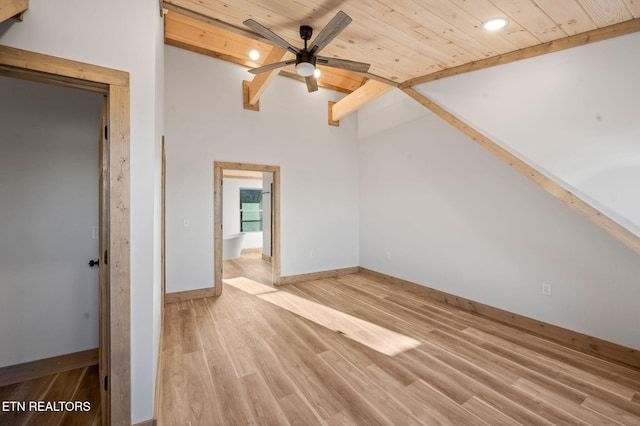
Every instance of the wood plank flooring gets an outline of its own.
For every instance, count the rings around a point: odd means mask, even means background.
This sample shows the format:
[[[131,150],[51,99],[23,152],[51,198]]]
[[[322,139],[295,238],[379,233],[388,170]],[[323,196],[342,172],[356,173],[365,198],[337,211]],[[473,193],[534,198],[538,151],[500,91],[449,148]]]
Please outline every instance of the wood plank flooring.
[[[223,262],[223,278],[228,278],[245,277],[263,284],[273,285],[272,274],[272,264],[262,259],[262,254],[259,252],[248,252],[242,254],[240,258],[229,260]]]
[[[46,376],[23,382],[0,387],[0,403],[8,404],[13,401],[26,403],[24,411],[18,408],[4,410],[5,406],[0,406],[0,425],[45,425],[50,426],[61,425],[96,426],[101,425],[99,376],[98,365],[80,368]],[[87,411],[73,409],[69,412],[59,405],[59,401],[79,402],[81,403],[88,402],[89,406]],[[28,404],[32,401],[36,402],[40,401],[54,403],[54,405],[41,407],[35,406],[33,410]]]
[[[298,315],[261,297],[272,293],[248,292],[226,284],[221,297],[191,300],[168,305],[165,310],[159,414],[159,425],[226,425],[249,424],[274,425],[334,425],[339,424],[372,425],[452,424],[459,425],[540,425],[581,424],[640,425],[640,371],[586,355],[507,326],[410,293],[360,274],[356,274],[281,287],[273,291],[305,299],[419,341],[418,347],[388,356],[335,330]]]

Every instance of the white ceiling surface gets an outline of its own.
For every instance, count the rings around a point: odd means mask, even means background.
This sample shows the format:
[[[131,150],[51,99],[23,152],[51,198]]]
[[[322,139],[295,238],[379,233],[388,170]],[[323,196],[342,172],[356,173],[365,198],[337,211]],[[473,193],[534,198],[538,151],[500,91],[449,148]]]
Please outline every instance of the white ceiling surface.
[[[637,33],[572,49],[422,84],[415,89],[438,103],[463,120],[636,234],[640,236],[640,76],[640,34]]]

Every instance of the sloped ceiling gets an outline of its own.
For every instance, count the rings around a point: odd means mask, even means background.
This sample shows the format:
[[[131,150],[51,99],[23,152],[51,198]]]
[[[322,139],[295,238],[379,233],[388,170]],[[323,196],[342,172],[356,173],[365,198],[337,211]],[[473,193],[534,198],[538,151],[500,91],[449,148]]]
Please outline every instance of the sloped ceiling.
[[[372,64],[368,76],[397,84],[409,82],[441,71],[463,66],[573,36],[625,23],[630,25],[619,27],[616,31],[622,33],[639,26],[632,21],[640,16],[640,2],[633,0],[497,0],[360,1],[312,0],[280,1],[234,0],[228,1],[206,0],[163,0],[163,6],[168,9],[240,36],[246,41],[259,40],[270,46],[270,42],[251,32],[242,22],[251,17],[296,46],[301,46],[299,28],[301,24],[311,25],[318,33],[338,11],[343,9],[354,21],[321,52],[325,56],[354,60]],[[215,35],[227,51],[221,53],[221,48],[212,44],[210,50],[221,54],[226,58],[247,58],[249,46],[234,40],[220,40],[224,35],[220,33]],[[174,26],[172,32],[175,37],[181,31],[206,44],[206,29],[183,25],[180,30]],[[510,21],[506,27],[496,32],[488,32],[482,28],[482,23],[494,17],[505,17]],[[348,92],[352,87],[343,87]]]
[[[415,88],[512,152],[592,205],[615,219],[619,223],[640,236],[640,108],[640,85],[636,73],[640,66],[640,33],[617,38],[498,67],[419,85]]]

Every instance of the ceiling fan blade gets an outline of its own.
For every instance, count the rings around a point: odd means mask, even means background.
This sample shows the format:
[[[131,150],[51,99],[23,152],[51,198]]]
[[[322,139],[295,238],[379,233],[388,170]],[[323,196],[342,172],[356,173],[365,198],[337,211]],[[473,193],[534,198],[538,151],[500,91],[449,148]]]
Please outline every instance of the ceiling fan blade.
[[[270,64],[266,65],[256,68],[250,69],[249,72],[253,74],[257,74],[275,69],[289,65],[294,64],[296,60],[286,60],[288,61],[284,61]]]
[[[316,54],[328,44],[352,22],[352,18],[342,11],[339,11],[326,26],[317,36],[314,41],[310,50],[311,54]]]
[[[335,68],[337,68],[355,72],[366,73],[370,69],[370,64],[348,60],[335,58],[321,57],[317,57],[315,61],[319,64]]]
[[[311,75],[313,76],[306,77],[305,80],[307,86],[308,92],[314,92],[318,90],[317,80],[315,76]]]
[[[299,50],[282,38],[276,34],[259,23],[252,19],[248,19],[242,23],[259,34],[266,38],[270,40],[282,48],[287,50],[295,54],[299,54]]]

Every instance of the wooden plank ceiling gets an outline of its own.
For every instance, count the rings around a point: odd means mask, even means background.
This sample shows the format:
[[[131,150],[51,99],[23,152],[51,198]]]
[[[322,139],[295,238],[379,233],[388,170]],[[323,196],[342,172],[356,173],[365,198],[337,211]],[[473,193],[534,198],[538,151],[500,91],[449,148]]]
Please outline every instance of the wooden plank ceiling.
[[[249,50],[256,48],[264,59],[268,54],[272,43],[249,31],[241,22],[251,17],[273,31],[295,46],[303,46],[298,31],[301,24],[313,26],[316,35],[340,9],[353,18],[353,22],[322,51],[322,55],[370,63],[369,77],[398,84],[440,71],[517,51],[634,19],[640,17],[640,1],[634,0],[416,0],[346,0],[298,0],[292,1],[270,0],[163,0],[163,7],[177,13],[169,13],[166,22],[166,43],[192,49],[251,67],[262,65],[261,61],[253,62],[248,58]],[[364,84],[363,77],[343,71],[324,70],[318,84],[348,93]],[[494,17],[506,17],[510,24],[495,33],[484,30],[480,24]],[[295,76],[295,72],[291,68],[283,70],[287,76]]]

